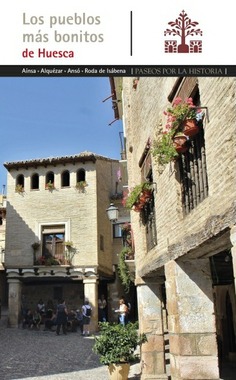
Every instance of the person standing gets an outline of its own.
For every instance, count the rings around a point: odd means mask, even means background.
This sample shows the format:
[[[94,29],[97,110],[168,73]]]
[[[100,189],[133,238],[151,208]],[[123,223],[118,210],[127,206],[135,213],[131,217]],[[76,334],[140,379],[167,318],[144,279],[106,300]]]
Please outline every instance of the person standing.
[[[127,323],[128,309],[128,307],[126,303],[124,298],[120,298],[119,303],[119,309],[115,310],[115,312],[119,313],[119,323],[123,325],[124,327]]]
[[[66,334],[66,329],[68,313],[66,305],[64,300],[61,300],[57,306],[56,317],[57,328],[56,329],[56,334],[59,335],[61,327],[62,327],[63,334],[67,335]]]
[[[86,335],[89,336],[89,327],[92,313],[92,309],[91,305],[90,305],[88,300],[86,299],[83,306],[82,306],[83,324],[83,330],[82,335]]]
[[[106,309],[107,303],[105,298],[103,294],[102,293],[101,298],[98,299],[98,316],[99,322],[106,322]]]
[[[37,309],[41,316],[43,316],[45,313],[45,305],[42,299],[41,298],[38,302],[37,307]]]

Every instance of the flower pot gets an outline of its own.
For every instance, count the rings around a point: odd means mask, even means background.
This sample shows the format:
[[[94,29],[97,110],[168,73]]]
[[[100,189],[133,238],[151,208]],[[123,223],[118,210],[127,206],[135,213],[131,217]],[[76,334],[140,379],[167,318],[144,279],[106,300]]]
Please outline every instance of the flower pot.
[[[111,363],[108,367],[109,375],[111,380],[127,380],[130,368],[130,363],[121,363],[117,364]]]
[[[143,204],[144,204],[149,201],[149,198],[150,200],[152,194],[151,190],[143,190],[139,198],[139,201]]]
[[[175,148],[178,153],[183,153],[187,151],[188,149],[187,144],[186,146],[187,138],[185,135],[178,135],[173,138],[173,143]]]
[[[144,204],[142,203],[136,203],[135,205],[134,203],[133,209],[134,211],[139,212],[143,209]]]
[[[187,136],[191,137],[194,136],[199,133],[199,128],[196,122],[196,120],[192,119],[186,119],[183,126],[183,133]]]

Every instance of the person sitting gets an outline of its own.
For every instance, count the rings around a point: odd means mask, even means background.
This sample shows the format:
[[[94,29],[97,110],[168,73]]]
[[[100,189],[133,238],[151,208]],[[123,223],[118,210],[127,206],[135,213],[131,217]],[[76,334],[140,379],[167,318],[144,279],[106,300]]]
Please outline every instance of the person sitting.
[[[45,330],[53,331],[52,328],[52,327],[56,326],[56,314],[53,310],[49,309],[51,310],[47,310],[45,318],[44,326],[45,324]]]
[[[33,318],[31,323],[30,328],[33,328],[40,329],[40,325],[42,318],[39,312],[37,311],[39,310],[35,310],[33,314]]]
[[[26,328],[26,327],[30,328],[33,322],[33,314],[31,310],[32,309],[27,309],[25,315],[23,316],[22,327],[22,328]]]

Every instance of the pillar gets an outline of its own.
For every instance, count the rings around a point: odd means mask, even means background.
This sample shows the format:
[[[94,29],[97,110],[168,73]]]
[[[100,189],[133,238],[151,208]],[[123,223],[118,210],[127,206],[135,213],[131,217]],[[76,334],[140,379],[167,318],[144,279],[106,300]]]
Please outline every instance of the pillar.
[[[161,284],[155,282],[150,280],[150,281],[143,282],[142,280],[136,280],[139,317],[139,325],[140,333],[146,333],[148,341],[142,345],[141,354],[141,365],[142,369],[141,380],[147,380],[156,379],[163,380],[167,380],[167,376],[165,366],[164,343],[163,318],[162,313],[162,299]]]
[[[8,295],[8,307],[9,311],[8,318],[8,323],[9,327],[18,327],[19,321],[20,323],[21,313],[21,282],[17,279],[8,279],[9,290]]]
[[[232,261],[234,277],[235,293],[236,291],[236,225],[235,225],[231,228],[230,233],[230,240],[232,245],[231,249]]]
[[[92,315],[90,323],[90,332],[93,333],[97,331],[98,331],[98,285],[97,278],[93,277],[95,278],[87,278],[83,280],[84,288],[84,297],[88,299],[90,304],[92,308]]]
[[[218,358],[216,336],[216,329],[210,267],[209,259],[194,259],[187,261],[180,260],[176,261],[169,261],[165,266],[166,285],[168,320],[169,339],[170,347],[170,371],[172,380],[209,379],[213,380],[219,378]]]
[[[235,225],[231,228],[230,233],[230,240],[232,245],[231,250],[232,261],[234,280],[234,293],[236,298],[236,225]],[[236,302],[233,302],[232,306],[234,315],[236,315]],[[236,319],[235,316],[233,321],[234,325],[234,330],[236,334]]]

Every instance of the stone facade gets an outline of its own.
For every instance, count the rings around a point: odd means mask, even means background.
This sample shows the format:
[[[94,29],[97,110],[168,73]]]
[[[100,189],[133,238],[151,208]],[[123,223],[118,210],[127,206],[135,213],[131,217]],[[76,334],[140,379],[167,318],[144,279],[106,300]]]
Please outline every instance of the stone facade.
[[[5,261],[5,240],[6,220],[6,196],[0,194],[0,317],[1,315],[1,306],[6,305],[7,299],[6,278],[4,263]]]
[[[151,249],[147,248],[148,231],[139,214],[131,210],[131,219],[135,243],[136,284],[138,291],[140,325],[143,331],[147,330],[149,342],[143,346],[143,364],[142,379],[165,379],[169,374],[172,380],[193,379],[219,379],[222,360],[227,360],[236,348],[235,344],[236,328],[236,310],[234,281],[235,271],[235,246],[236,242],[234,230],[236,211],[235,183],[236,179],[236,141],[235,78],[154,78],[140,77],[137,86],[133,87],[133,78],[123,78],[122,91],[117,87],[117,99],[122,96],[126,143],[129,185],[129,189],[142,182],[142,158],[147,150],[151,157],[152,180],[154,184],[154,201],[156,242]],[[185,213],[183,203],[183,186],[180,180],[180,171],[177,160],[161,167],[152,154],[152,143],[157,138],[166,122],[163,112],[170,105],[173,98],[184,93],[189,98],[195,90],[199,94],[200,104],[205,113],[203,124],[208,193],[190,212]],[[228,307],[217,311],[221,319],[215,315],[219,286],[227,287]],[[222,325],[224,319],[229,321],[234,342],[227,342],[227,333],[216,325]],[[169,358],[166,357],[164,341],[169,341]],[[222,343],[225,348],[225,356],[221,357]],[[154,283],[163,285],[162,297],[159,287]],[[232,279],[227,275],[232,272]],[[162,318],[160,315],[162,301]],[[165,313],[168,317],[165,322]]]
[[[77,309],[83,304],[84,296],[88,298],[93,308],[91,331],[95,331],[97,327],[97,309],[98,291],[104,291],[109,297],[108,281],[114,282],[112,226],[106,215],[106,210],[110,202],[111,195],[122,191],[122,183],[117,183],[117,172],[119,165],[119,161],[96,155],[88,151],[76,156],[45,159],[8,163],[4,164],[8,171],[7,225],[6,234],[6,249],[5,262],[9,287],[9,323],[11,327],[19,324],[22,302],[26,307],[34,308],[41,297],[45,303],[52,300],[55,305],[59,296],[65,298],[68,308]],[[64,248],[65,257],[70,256],[70,262],[58,262],[59,265],[40,265],[39,259],[45,254],[44,233],[62,233],[65,242],[73,242],[73,247]],[[81,192],[76,188],[77,174],[80,169],[84,171],[87,185]],[[49,172],[54,172],[53,189],[46,189],[46,179]],[[17,192],[15,188],[20,175],[24,180],[22,192]],[[40,181],[36,188],[32,188],[32,179],[36,172]],[[63,185],[62,178],[64,171],[69,172],[69,182]],[[39,247],[31,248],[34,242],[39,242]]]

